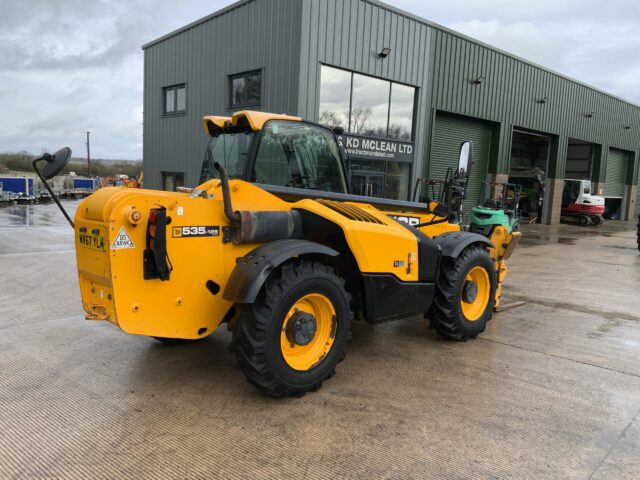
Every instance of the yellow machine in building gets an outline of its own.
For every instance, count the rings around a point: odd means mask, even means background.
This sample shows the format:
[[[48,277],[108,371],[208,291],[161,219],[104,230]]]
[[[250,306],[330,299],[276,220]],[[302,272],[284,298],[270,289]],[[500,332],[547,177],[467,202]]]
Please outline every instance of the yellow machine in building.
[[[448,219],[452,209],[432,199],[422,203],[376,199],[349,194],[345,153],[332,129],[290,116],[244,111],[229,117],[204,117],[205,130],[210,136],[199,186],[187,193],[106,187],[81,202],[74,219],[77,263],[82,300],[88,319],[109,321],[127,333],[150,336],[167,343],[202,339],[226,322],[233,333],[232,349],[249,381],[270,396],[298,396],[315,389],[334,372],[337,363],[343,359],[353,316],[374,323],[424,314],[441,337],[458,340],[472,339],[483,331],[500,299],[500,288],[506,272],[505,262],[517,242],[519,233],[509,234],[498,226],[489,237],[463,231]],[[460,197],[472,163],[472,144],[462,144],[459,169],[447,187]],[[47,157],[48,179],[64,158]]]

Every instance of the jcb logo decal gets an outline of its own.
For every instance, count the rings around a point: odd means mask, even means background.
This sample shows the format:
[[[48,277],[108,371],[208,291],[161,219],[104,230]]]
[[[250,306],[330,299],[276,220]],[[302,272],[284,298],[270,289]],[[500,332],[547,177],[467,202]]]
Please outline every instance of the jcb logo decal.
[[[219,236],[219,226],[184,226],[180,227],[172,227],[172,237],[175,238],[202,237],[213,236]]]
[[[420,224],[420,218],[418,217],[408,216],[388,215],[391,217],[400,222],[404,223],[408,225],[413,226]]]

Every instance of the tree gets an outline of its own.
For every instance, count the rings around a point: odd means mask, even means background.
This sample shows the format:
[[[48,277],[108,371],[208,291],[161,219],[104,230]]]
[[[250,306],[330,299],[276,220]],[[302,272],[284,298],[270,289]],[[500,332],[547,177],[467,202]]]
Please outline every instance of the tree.
[[[371,107],[354,107],[351,112],[351,125],[349,131],[356,134],[362,134],[366,133],[366,129],[367,123],[372,113]]]

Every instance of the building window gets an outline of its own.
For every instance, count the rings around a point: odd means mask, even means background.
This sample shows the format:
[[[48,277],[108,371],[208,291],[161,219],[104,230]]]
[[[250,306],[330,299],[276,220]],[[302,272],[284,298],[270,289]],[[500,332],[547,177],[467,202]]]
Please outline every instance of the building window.
[[[363,135],[384,137],[408,141],[412,140],[415,97],[416,89],[413,87],[357,73],[322,65],[321,70],[320,103],[319,122],[333,126],[341,126],[349,133]]]
[[[186,111],[186,84],[181,84],[179,85],[175,85],[163,88],[163,95],[164,107],[163,111],[165,115],[171,115],[184,114]]]
[[[355,194],[380,198],[401,199],[407,199],[409,196],[409,183],[411,164],[406,162],[366,160],[356,158],[351,160],[351,193]]]
[[[236,108],[252,106],[259,106],[261,102],[261,95],[262,83],[261,79],[262,75],[262,71],[252,71],[230,76],[230,104],[231,108]]]
[[[162,171],[162,180],[163,190],[168,191],[177,191],[177,188],[184,187],[184,172],[166,172]]]

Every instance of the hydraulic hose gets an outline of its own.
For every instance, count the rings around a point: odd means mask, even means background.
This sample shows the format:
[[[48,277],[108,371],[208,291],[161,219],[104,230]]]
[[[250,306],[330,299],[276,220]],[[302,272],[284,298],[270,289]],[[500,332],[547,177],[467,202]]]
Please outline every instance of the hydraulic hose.
[[[241,218],[239,213],[233,210],[231,200],[229,181],[228,176],[225,169],[222,165],[217,162],[214,163],[214,168],[219,172],[221,181],[221,185],[223,197],[223,204],[224,212],[227,217],[233,225],[237,225],[240,222]]]

